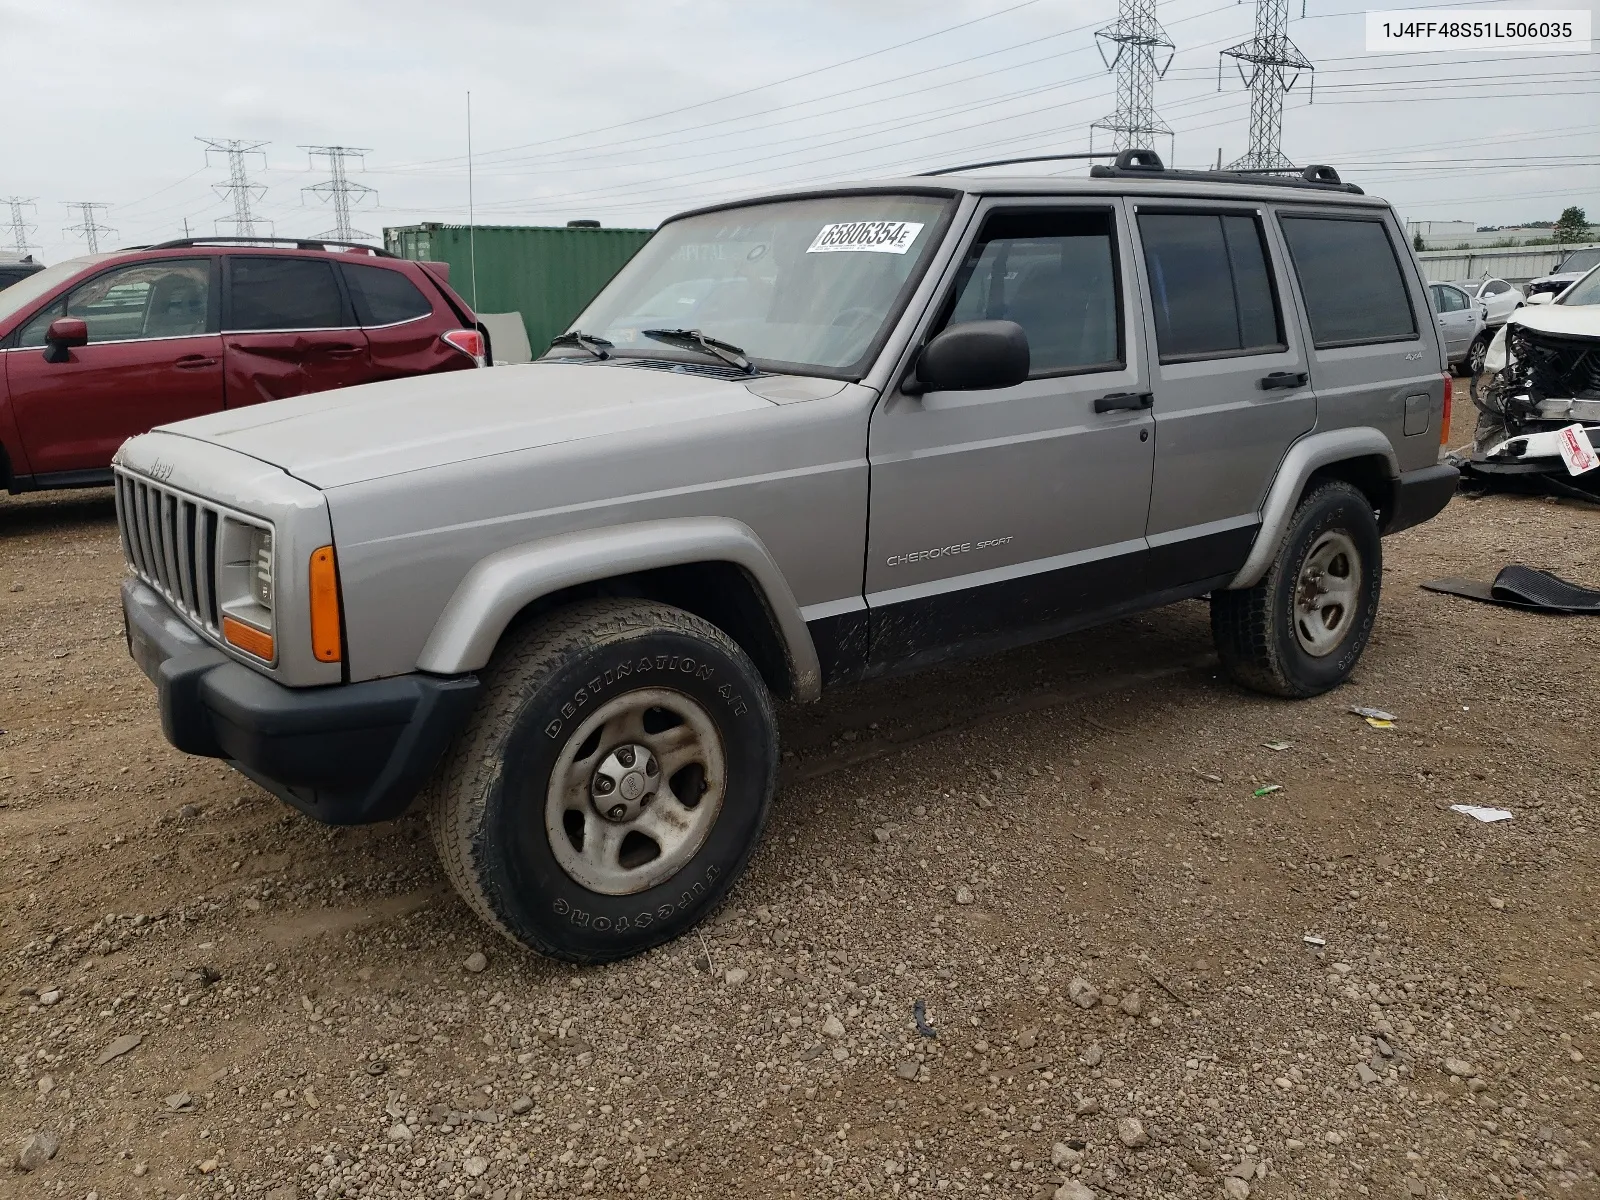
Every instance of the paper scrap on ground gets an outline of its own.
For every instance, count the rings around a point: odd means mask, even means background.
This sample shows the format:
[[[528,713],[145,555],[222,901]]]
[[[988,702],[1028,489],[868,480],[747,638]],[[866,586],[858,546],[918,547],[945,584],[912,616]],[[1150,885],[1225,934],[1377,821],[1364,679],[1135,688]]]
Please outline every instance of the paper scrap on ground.
[[[1380,709],[1370,707],[1352,706],[1348,711],[1371,721],[1377,721],[1393,723],[1399,719],[1395,715]]]
[[[1254,790],[1253,796],[1259,797],[1274,793],[1282,790],[1282,785],[1275,784],[1271,784],[1260,787]]]
[[[1263,743],[1264,747],[1274,751],[1285,751],[1289,749],[1292,744],[1286,741],[1278,740]]]
[[[1453,804],[1449,806],[1450,811],[1462,813],[1471,816],[1481,822],[1490,823],[1512,819],[1513,815],[1511,811],[1497,808],[1463,804]]]
[[[1308,944],[1317,947],[1326,947],[1326,940],[1320,936],[1312,935],[1304,935],[1302,941]]]
[[[1393,720],[1370,717],[1364,719],[1368,725],[1374,728],[1383,729],[1391,729],[1396,727]]]

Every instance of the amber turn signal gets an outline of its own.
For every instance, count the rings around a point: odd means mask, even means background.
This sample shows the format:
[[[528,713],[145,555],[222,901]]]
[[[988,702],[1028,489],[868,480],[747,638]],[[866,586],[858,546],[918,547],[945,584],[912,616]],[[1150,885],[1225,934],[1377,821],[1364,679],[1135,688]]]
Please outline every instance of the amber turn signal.
[[[274,657],[274,640],[271,634],[261,631],[230,616],[224,616],[222,623],[223,638],[229,643],[264,661],[271,662]]]
[[[314,656],[318,661],[331,663],[342,661],[339,582],[334,548],[330,545],[316,549],[310,557],[309,582],[311,638]]]

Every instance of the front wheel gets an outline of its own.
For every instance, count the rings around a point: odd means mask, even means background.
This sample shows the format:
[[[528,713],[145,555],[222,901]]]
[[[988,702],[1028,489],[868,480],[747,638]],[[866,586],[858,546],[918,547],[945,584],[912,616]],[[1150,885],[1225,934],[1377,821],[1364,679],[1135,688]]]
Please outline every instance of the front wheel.
[[[1224,667],[1237,683],[1273,695],[1303,699],[1329,690],[1348,680],[1370,636],[1381,590],[1382,544],[1375,514],[1364,496],[1347,482],[1324,483],[1303,500],[1293,516],[1278,553],[1262,580],[1250,588],[1213,592],[1211,603],[1212,634]]]
[[[595,963],[635,954],[685,932],[716,907],[743,870],[763,829],[774,789],[777,760],[776,724],[767,688],[748,657],[725,633],[690,613],[651,601],[604,600],[564,609],[511,640],[486,671],[480,708],[431,787],[430,822],[442,862],[459,892],[482,918],[518,944],[566,961]]]

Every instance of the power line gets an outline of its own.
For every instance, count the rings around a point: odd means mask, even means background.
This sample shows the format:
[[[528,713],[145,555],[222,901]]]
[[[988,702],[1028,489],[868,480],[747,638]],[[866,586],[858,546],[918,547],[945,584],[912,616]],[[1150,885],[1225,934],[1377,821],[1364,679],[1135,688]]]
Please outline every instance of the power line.
[[[302,192],[311,192],[332,203],[335,217],[335,229],[315,235],[345,241],[372,239],[375,235],[352,228],[350,212],[352,201],[359,203],[368,197],[377,197],[376,189],[348,180],[345,165],[347,159],[362,160],[368,149],[334,145],[304,146],[314,169],[316,158],[321,157],[328,159],[330,176],[328,180],[302,188]]]
[[[96,210],[104,211],[110,208],[108,204],[101,202],[66,202],[68,210],[77,209],[82,218],[79,224],[66,227],[63,232],[83,237],[90,254],[97,254],[99,250],[99,235],[117,232],[114,228],[99,224],[96,218]]]
[[[251,184],[248,177],[246,156],[259,155],[265,168],[265,157],[259,152],[268,142],[248,142],[238,139],[212,139],[196,137],[206,148],[206,161],[210,163],[210,153],[226,154],[229,171],[229,182],[215,185],[214,190],[223,197],[232,201],[234,214],[231,219],[221,218],[214,223],[219,226],[232,224],[236,237],[256,237],[258,221],[252,211],[252,202],[263,198],[267,190],[265,186]],[[270,229],[272,221],[259,221]]]
[[[10,208],[10,222],[15,248],[18,254],[25,254],[31,248],[38,248],[37,244],[29,241],[29,235],[37,229],[36,225],[26,221],[23,212],[24,208],[36,208],[35,198],[24,198],[13,196],[0,201]]]

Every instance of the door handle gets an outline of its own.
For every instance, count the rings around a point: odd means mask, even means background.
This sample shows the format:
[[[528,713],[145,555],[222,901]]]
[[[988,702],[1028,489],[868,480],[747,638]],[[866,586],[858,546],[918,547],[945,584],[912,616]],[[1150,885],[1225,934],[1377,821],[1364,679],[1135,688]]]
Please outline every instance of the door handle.
[[[330,357],[344,358],[359,354],[362,351],[360,347],[344,345],[325,347],[323,351]]]
[[[1268,374],[1259,381],[1260,387],[1264,390],[1291,390],[1305,386],[1308,381],[1308,375],[1303,372],[1276,371]]]
[[[1121,392],[1106,395],[1094,400],[1093,408],[1096,413],[1104,413],[1113,411],[1140,410],[1152,408],[1154,398],[1152,393]]]
[[[216,365],[218,359],[202,355],[195,354],[183,356],[176,360],[174,366],[180,370],[205,368]]]

